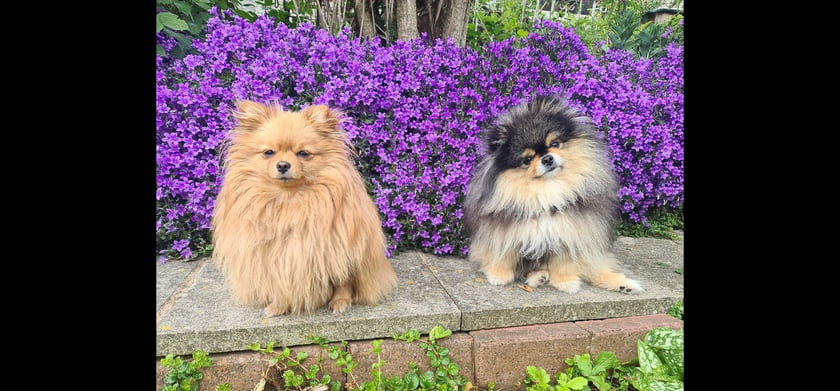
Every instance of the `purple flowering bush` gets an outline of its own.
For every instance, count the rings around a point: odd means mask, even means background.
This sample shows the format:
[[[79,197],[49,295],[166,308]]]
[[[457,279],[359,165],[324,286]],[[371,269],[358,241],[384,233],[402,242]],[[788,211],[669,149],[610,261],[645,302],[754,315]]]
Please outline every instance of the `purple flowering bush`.
[[[453,41],[418,39],[382,47],[377,41],[354,38],[348,29],[335,36],[306,24],[291,29],[265,16],[252,22],[214,8],[206,27],[206,38],[193,43],[198,55],[188,55],[182,60],[157,57],[157,248],[159,256],[189,260],[210,251],[210,223],[216,194],[221,183],[219,147],[227,130],[235,126],[231,112],[236,100],[277,101],[290,111],[321,102],[342,110],[347,117],[344,127],[359,153],[357,164],[380,211],[391,252],[412,248],[439,254],[467,254],[467,239],[462,224],[462,201],[479,148],[477,133],[501,111],[536,93],[565,92],[571,104],[591,116],[604,131],[614,151],[614,163],[621,179],[622,215],[631,221],[644,223],[652,210],[681,207],[683,200],[683,89],[682,46],[669,46],[667,56],[656,60],[638,60],[623,51],[611,51],[601,58],[592,57],[573,31],[551,22],[541,22],[529,37],[488,44],[481,54],[470,48],[456,46]],[[166,49],[175,44],[160,34],[157,43]]]

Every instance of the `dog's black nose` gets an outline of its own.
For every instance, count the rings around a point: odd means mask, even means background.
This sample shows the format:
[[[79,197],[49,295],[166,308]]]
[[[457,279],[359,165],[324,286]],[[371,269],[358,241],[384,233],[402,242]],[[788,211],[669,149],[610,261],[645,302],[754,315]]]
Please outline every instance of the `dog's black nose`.
[[[286,172],[290,169],[291,165],[289,162],[283,161],[281,161],[276,164],[277,169],[281,174]]]
[[[550,166],[553,165],[554,161],[554,159],[552,155],[546,155],[541,159],[541,163],[546,166]]]

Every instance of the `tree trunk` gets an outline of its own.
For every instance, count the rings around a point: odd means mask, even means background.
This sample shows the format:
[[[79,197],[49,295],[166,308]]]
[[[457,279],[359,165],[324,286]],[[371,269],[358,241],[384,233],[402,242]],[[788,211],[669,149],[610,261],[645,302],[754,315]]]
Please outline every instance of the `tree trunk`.
[[[419,34],[417,22],[417,12],[415,0],[396,0],[396,18],[397,40],[411,40],[419,37]]]
[[[376,37],[376,29],[374,15],[372,8],[373,5],[371,0],[356,0],[354,3],[354,11],[355,23],[358,29],[356,32],[358,37],[365,38],[371,38]]]
[[[441,20],[439,24],[440,28],[438,29],[440,38],[452,37],[457,45],[462,46],[466,46],[467,26],[469,19],[469,10],[470,0],[449,0],[447,5],[444,9],[441,16]]]
[[[346,0],[316,0],[317,8],[317,26],[328,30],[331,34],[335,35],[341,30],[345,16],[347,5]]]

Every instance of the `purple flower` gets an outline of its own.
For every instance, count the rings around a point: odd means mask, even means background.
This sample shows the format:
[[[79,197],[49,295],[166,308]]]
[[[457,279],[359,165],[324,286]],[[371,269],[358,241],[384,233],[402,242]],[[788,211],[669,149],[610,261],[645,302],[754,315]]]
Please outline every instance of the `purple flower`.
[[[472,167],[480,150],[476,137],[479,130],[512,105],[536,93],[564,92],[571,104],[593,118],[614,151],[613,161],[621,183],[619,194],[624,218],[644,224],[652,212],[682,206],[684,196],[683,151],[683,47],[671,43],[662,59],[637,59],[628,53],[615,49],[595,58],[572,30],[554,22],[538,22],[529,37],[488,43],[481,53],[448,40],[415,39],[384,47],[375,40],[359,40],[347,29],[333,36],[306,23],[293,29],[262,16],[252,23],[225,10],[223,14],[214,8],[206,26],[206,37],[193,43],[197,53],[180,60],[158,56],[156,77],[157,251],[162,256],[187,259],[206,254],[210,248],[210,225],[214,201],[221,182],[219,147],[227,130],[236,125],[230,111],[236,100],[276,101],[292,111],[317,102],[334,106],[346,114],[345,130],[359,152],[357,165],[370,187],[370,193],[381,214],[383,228],[389,240],[388,256],[402,249],[420,249],[438,254],[467,253],[467,241],[462,223],[462,203]],[[171,38],[158,34],[158,43],[166,49],[176,45]]]

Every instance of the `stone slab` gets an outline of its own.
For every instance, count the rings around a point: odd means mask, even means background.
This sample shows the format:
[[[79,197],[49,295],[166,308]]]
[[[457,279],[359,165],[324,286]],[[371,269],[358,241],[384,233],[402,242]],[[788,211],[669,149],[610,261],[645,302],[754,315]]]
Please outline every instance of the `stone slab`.
[[[159,311],[169,297],[173,295],[186,278],[197,266],[201,262],[195,261],[190,262],[172,261],[156,264],[156,281],[157,285],[156,290],[156,307]]]
[[[530,292],[522,288],[520,283],[514,283],[504,286],[495,286],[488,283],[476,264],[463,257],[419,255],[432,265],[430,269],[434,272],[462,313],[461,331],[466,331],[538,324],[656,314],[666,312],[668,308],[683,297],[683,275],[675,271],[682,271],[684,261],[682,244],[671,240],[643,238],[621,238],[616,243],[614,251],[628,277],[640,280],[645,291],[639,294],[629,295],[584,285],[580,292],[568,294],[549,286],[540,287]]]
[[[163,314],[157,324],[157,355],[176,354],[190,354],[197,348],[209,353],[240,351],[253,343],[265,344],[270,341],[283,346],[303,345],[311,343],[310,336],[319,336],[331,341],[389,338],[395,333],[402,333],[410,329],[429,330],[437,325],[453,330],[460,329],[460,312],[446,292],[416,253],[406,253],[390,259],[399,277],[399,286],[381,305],[373,307],[355,305],[343,313],[334,315],[326,306],[310,314],[287,315],[265,318],[261,309],[243,307],[234,302],[224,286],[222,275],[212,262],[206,262],[196,274],[191,285],[183,290],[180,298],[167,313]]]

